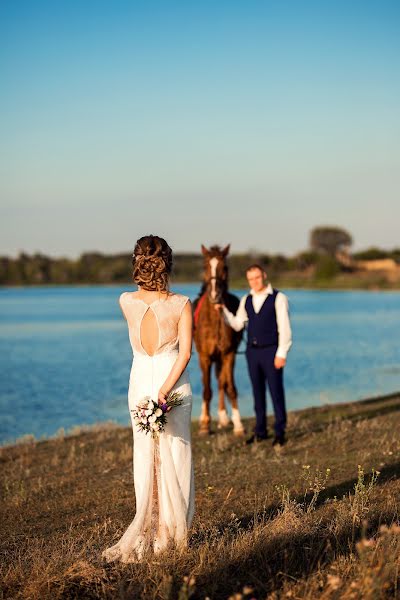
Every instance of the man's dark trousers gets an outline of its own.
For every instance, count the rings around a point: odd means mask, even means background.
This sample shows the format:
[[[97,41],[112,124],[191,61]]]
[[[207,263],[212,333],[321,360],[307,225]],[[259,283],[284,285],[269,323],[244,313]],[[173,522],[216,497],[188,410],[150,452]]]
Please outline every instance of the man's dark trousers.
[[[267,434],[266,393],[266,381],[268,386],[271,395],[275,416],[275,436],[281,436],[285,431],[287,417],[285,405],[285,398],[283,382],[283,368],[277,370],[274,365],[274,360],[277,349],[277,345],[265,347],[248,347],[246,351],[246,355],[249,373],[252,385],[254,400],[254,406],[256,417],[256,422],[255,433],[258,437],[265,438]]]

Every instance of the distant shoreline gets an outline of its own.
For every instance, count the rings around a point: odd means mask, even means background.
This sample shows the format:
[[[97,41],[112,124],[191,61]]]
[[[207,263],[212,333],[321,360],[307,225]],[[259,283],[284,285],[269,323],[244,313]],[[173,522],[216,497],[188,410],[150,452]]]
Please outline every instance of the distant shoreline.
[[[333,284],[316,286],[287,285],[283,282],[276,282],[271,278],[272,285],[281,289],[292,290],[317,291],[323,291],[332,292],[336,291],[351,292],[355,291],[370,292],[400,292],[400,285],[395,285],[392,287],[377,287],[371,286],[367,287],[363,286],[358,287],[334,286]],[[62,284],[58,283],[36,284],[14,284],[0,285],[0,290],[4,289],[26,289],[67,288],[95,288],[99,287],[120,288],[131,284],[123,283],[74,283]],[[172,283],[171,287],[176,287],[181,286],[198,284],[200,290],[201,286],[201,282],[185,281],[177,281]],[[229,288],[231,290],[247,291],[248,287],[244,284],[237,284],[231,282]]]
[[[328,403],[324,405],[316,405],[301,409],[292,409],[288,410],[288,415],[290,420],[290,415],[301,415],[302,417],[313,416],[314,419],[317,414],[323,420],[324,415],[334,413],[341,417],[345,414],[359,411],[362,415],[362,408],[366,407],[364,412],[368,412],[368,405],[384,403],[386,406],[390,406],[390,400],[398,401],[400,398],[400,390],[386,394],[362,398],[358,400],[340,403]],[[42,442],[55,441],[61,439],[73,437],[87,433],[95,433],[101,431],[115,429],[131,429],[131,425],[122,425],[112,420],[102,421],[91,424],[84,424],[72,426],[66,431],[62,426],[54,435],[37,437],[30,433],[24,434],[13,440],[0,443],[0,451],[7,448],[11,448],[32,443],[36,444]],[[196,429],[200,417],[192,417],[192,431]],[[243,423],[249,425],[254,421],[254,417],[242,417]],[[212,430],[216,430],[216,420],[212,419]],[[226,431],[231,432],[230,427]]]

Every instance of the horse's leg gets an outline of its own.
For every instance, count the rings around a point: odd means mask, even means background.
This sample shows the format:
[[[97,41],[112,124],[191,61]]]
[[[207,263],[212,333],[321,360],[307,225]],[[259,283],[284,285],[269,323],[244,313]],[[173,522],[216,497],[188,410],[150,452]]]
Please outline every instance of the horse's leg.
[[[203,394],[202,408],[199,425],[199,435],[210,434],[210,404],[212,396],[211,381],[211,360],[209,356],[201,353],[199,355],[200,366],[202,372]]]
[[[222,374],[224,379],[226,392],[230,400],[232,409],[232,420],[234,428],[234,435],[243,435],[245,432],[241,419],[238,404],[238,395],[234,380],[234,375],[235,353],[231,352],[224,357],[222,368],[223,373]]]
[[[222,365],[223,357],[220,357],[216,363],[216,375],[218,383],[218,391],[219,395],[218,402],[218,427],[219,429],[227,427],[229,424],[230,419],[226,410],[225,401],[225,383],[222,371]]]

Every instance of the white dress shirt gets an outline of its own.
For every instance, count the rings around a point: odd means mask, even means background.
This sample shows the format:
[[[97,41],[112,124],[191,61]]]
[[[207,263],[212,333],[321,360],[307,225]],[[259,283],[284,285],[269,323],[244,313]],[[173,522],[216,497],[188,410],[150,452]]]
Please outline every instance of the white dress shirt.
[[[288,300],[285,294],[279,291],[276,296],[275,304],[278,332],[278,347],[275,356],[286,359],[289,350],[292,344],[292,336],[289,315],[289,311]],[[236,331],[240,331],[244,327],[248,320],[248,315],[245,306],[246,300],[249,294],[244,295],[241,299],[236,315],[233,315],[224,305],[223,311],[226,322]],[[258,313],[267,297],[274,292],[270,282],[261,292],[250,291],[255,312]]]

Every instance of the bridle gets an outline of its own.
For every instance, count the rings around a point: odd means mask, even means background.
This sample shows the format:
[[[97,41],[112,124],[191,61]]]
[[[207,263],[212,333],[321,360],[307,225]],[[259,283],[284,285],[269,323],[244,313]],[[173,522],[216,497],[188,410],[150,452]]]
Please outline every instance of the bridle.
[[[199,317],[202,306],[207,297],[211,304],[215,304],[220,303],[223,299],[223,292],[220,297],[213,300],[210,295],[209,290],[210,285],[214,280],[216,284],[218,280],[219,281],[225,281],[223,278],[219,278],[215,275],[211,274],[208,278],[204,280],[203,290],[204,290],[199,299],[198,303],[194,312],[194,316],[193,320],[194,324],[194,327],[196,327],[198,322]],[[222,311],[220,311],[218,320],[217,333],[217,347],[221,351],[220,342],[222,338],[224,330],[224,317]],[[235,353],[238,354],[245,354],[245,351],[240,351],[237,349]]]
[[[226,281],[226,266],[223,262],[223,274],[225,277],[217,276],[217,267],[219,260],[217,257],[211,257],[208,263],[210,271],[210,275],[205,280],[205,287],[210,303],[215,304],[222,302],[224,292],[227,286]],[[210,294],[210,287],[214,292],[215,298],[212,297],[212,291]]]
[[[223,301],[224,292],[227,286],[226,279],[217,276],[216,271],[216,265],[214,275],[212,271],[207,280],[205,280],[206,290],[204,294],[212,305],[224,302]],[[224,325],[224,318],[221,310],[218,315],[217,326],[217,348],[221,351],[221,345],[224,335],[225,330]],[[216,295],[214,300],[209,291],[210,287],[214,281],[214,289]],[[224,264],[224,274],[226,271],[226,267]],[[219,286],[217,286],[218,282],[221,282]]]

